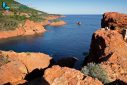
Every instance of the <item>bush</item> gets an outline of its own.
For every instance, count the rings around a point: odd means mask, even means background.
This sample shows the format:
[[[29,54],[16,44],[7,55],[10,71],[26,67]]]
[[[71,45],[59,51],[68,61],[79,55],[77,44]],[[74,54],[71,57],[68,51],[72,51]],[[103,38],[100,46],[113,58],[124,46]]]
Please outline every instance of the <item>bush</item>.
[[[27,55],[30,55],[32,53],[30,52],[26,52]]]
[[[46,20],[41,16],[37,15],[33,15],[29,18],[31,21],[38,22],[43,22],[41,21]]]
[[[11,18],[19,21],[23,21],[27,19],[26,16],[14,15],[12,16],[11,17]]]
[[[0,30],[5,31],[10,30],[14,30],[18,25],[18,21],[17,20],[5,19],[7,20],[4,19],[3,21],[3,18],[1,22],[0,20]]]
[[[107,75],[105,70],[102,68],[100,64],[90,63],[88,64],[86,65],[88,66],[84,66],[81,71],[83,73],[86,75],[90,76],[94,78],[96,78],[101,81],[105,84],[110,82]]]
[[[0,30],[4,31],[11,30],[15,30],[18,26],[20,24],[24,24],[24,23],[26,19],[26,17],[25,16],[13,15],[11,16],[1,15],[0,20],[1,18],[0,23]]]
[[[56,19],[51,21],[56,22],[62,21],[58,19]]]
[[[6,57],[1,55],[0,58],[0,67],[5,64],[6,64],[10,62],[8,58],[9,57]]]

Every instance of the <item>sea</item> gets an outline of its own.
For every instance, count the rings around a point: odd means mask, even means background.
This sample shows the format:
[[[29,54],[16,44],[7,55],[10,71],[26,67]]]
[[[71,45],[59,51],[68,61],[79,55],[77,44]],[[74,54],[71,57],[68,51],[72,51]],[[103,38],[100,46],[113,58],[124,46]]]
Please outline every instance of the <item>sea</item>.
[[[0,42],[0,50],[8,51],[11,50],[18,52],[41,52],[50,55],[56,61],[63,58],[74,57],[78,59],[78,61],[76,62],[74,67],[78,69],[81,67],[86,55],[83,54],[87,54],[89,51],[92,35],[93,33],[101,27],[101,21],[102,15],[64,15],[66,16],[65,18],[61,18],[61,20],[63,20],[68,23],[67,24],[63,26],[55,27],[47,26],[44,28],[48,31],[44,32],[46,33],[34,35],[21,37],[17,37],[5,39],[1,39]],[[82,23],[79,25],[76,23],[78,22]]]

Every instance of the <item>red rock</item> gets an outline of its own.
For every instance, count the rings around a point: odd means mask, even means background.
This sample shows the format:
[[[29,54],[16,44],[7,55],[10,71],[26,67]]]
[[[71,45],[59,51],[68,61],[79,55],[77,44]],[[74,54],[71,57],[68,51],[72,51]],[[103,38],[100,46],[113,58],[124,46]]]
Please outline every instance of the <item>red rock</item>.
[[[48,20],[55,20],[56,19],[65,17],[66,16],[56,15],[51,15],[45,18]]]
[[[101,64],[106,71],[111,81],[120,80],[121,80],[127,83],[127,48],[126,43],[123,39],[123,37],[120,33],[115,30],[104,30],[100,29],[102,30],[97,30],[93,35],[92,39],[91,44],[89,55],[86,59],[85,62],[96,62]]]
[[[66,24],[67,23],[63,21],[59,21],[57,22],[53,22],[48,25],[52,26],[61,26]]]
[[[46,21],[42,23],[43,22],[38,23],[40,22],[35,22],[28,20],[27,19],[25,23],[22,27],[22,25],[20,26],[14,30],[4,31],[0,31],[0,39],[5,38],[13,37],[18,36],[31,35],[39,33],[44,33],[46,31],[43,26],[44,25],[48,24],[48,22]]]
[[[24,79],[26,75],[27,74],[31,72],[35,69],[43,69],[48,67],[50,63],[50,60],[53,59],[49,56],[45,54],[39,53],[23,53],[9,52],[1,51],[0,55],[1,54],[3,56],[7,56],[10,62],[8,62],[8,63],[1,66],[0,69],[0,85],[2,85],[9,82],[11,83],[20,81],[24,80]]]
[[[100,81],[91,77],[85,75],[80,72],[80,71],[73,69],[65,67],[54,66],[51,68],[46,69],[46,70],[44,74],[44,79],[51,85],[93,85],[94,82],[94,85],[103,85]]]
[[[114,12],[106,12],[108,13],[104,13],[102,21],[102,25],[103,29],[105,27],[112,27],[115,28],[113,27],[118,28],[127,28],[127,14],[125,14]]]

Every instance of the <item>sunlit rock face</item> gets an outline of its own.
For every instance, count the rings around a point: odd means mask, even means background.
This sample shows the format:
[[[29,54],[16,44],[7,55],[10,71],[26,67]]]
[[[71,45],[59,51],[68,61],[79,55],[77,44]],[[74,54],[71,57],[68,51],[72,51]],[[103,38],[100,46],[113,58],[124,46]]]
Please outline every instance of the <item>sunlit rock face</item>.
[[[91,77],[85,75],[79,71],[77,70],[66,67],[55,66],[51,66],[53,67],[46,69],[46,71],[44,73],[44,78],[49,84],[50,85],[93,85],[94,82],[94,85],[103,85],[100,81]]]
[[[127,28],[127,14],[125,14],[114,12],[106,12],[108,13],[104,13],[103,16],[101,24],[102,28],[107,27],[112,28],[110,29],[119,28]]]
[[[98,30],[93,34],[90,48],[89,56],[85,59],[85,63],[93,62],[100,63],[105,70],[106,70],[110,80],[113,81],[117,80],[121,80],[127,83],[127,73],[126,75],[127,71],[127,45],[123,38],[122,34],[121,34],[116,30],[107,30],[101,29],[99,30]]]
[[[3,62],[2,64],[1,62],[0,71],[0,85],[2,85],[8,83],[8,82],[12,83],[21,81],[22,81],[22,82],[26,80],[24,80],[26,75],[32,72],[33,70],[38,69],[43,69],[47,68],[50,64],[50,62],[52,58],[48,55],[41,53],[19,53],[8,51],[9,52],[1,51],[0,54],[0,58]]]

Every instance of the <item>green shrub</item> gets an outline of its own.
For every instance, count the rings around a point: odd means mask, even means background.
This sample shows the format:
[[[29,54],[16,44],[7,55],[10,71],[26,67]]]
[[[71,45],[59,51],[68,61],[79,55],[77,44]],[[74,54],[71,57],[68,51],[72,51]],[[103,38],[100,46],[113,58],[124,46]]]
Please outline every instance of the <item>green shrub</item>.
[[[43,22],[41,21],[45,20],[42,16],[38,15],[33,15],[29,18],[31,21],[38,22]]]
[[[14,14],[6,15],[2,15],[2,12],[0,14],[0,32],[1,30],[4,31],[11,30],[15,30],[19,25],[20,24],[24,24],[26,20],[26,19],[30,19],[32,21],[37,22],[41,22],[46,19],[44,18],[48,16],[48,15],[47,13],[36,10],[27,6],[23,5],[19,3],[14,0],[0,0],[0,4],[2,4],[2,2],[6,2],[7,4],[10,8],[10,11]],[[25,13],[29,15],[30,17],[23,16],[17,15],[21,13]],[[3,11],[3,10],[0,6],[0,11]]]
[[[0,21],[0,30],[5,31],[10,30],[14,30],[18,25],[18,21],[17,20],[5,19],[0,19],[3,21]]]
[[[30,55],[32,53],[30,52],[26,52],[27,55]]]
[[[86,75],[88,75],[94,78],[96,78],[103,82],[105,84],[110,82],[107,75],[105,70],[102,68],[100,64],[90,63],[88,64],[86,65],[88,66],[84,66],[81,71],[83,73]]]
[[[54,20],[51,21],[53,22],[57,22],[62,21],[58,19],[54,19]]]
[[[14,15],[10,16],[6,15],[1,15],[0,18],[1,19],[0,22],[0,30],[4,31],[11,30],[15,30],[18,26],[19,24],[23,24],[25,22],[26,18],[25,16]]]
[[[0,67],[5,64],[6,64],[10,62],[8,58],[9,57],[7,57],[0,55]]]
[[[13,15],[13,16],[10,17],[10,18],[20,21],[26,20],[27,19],[26,16]]]

